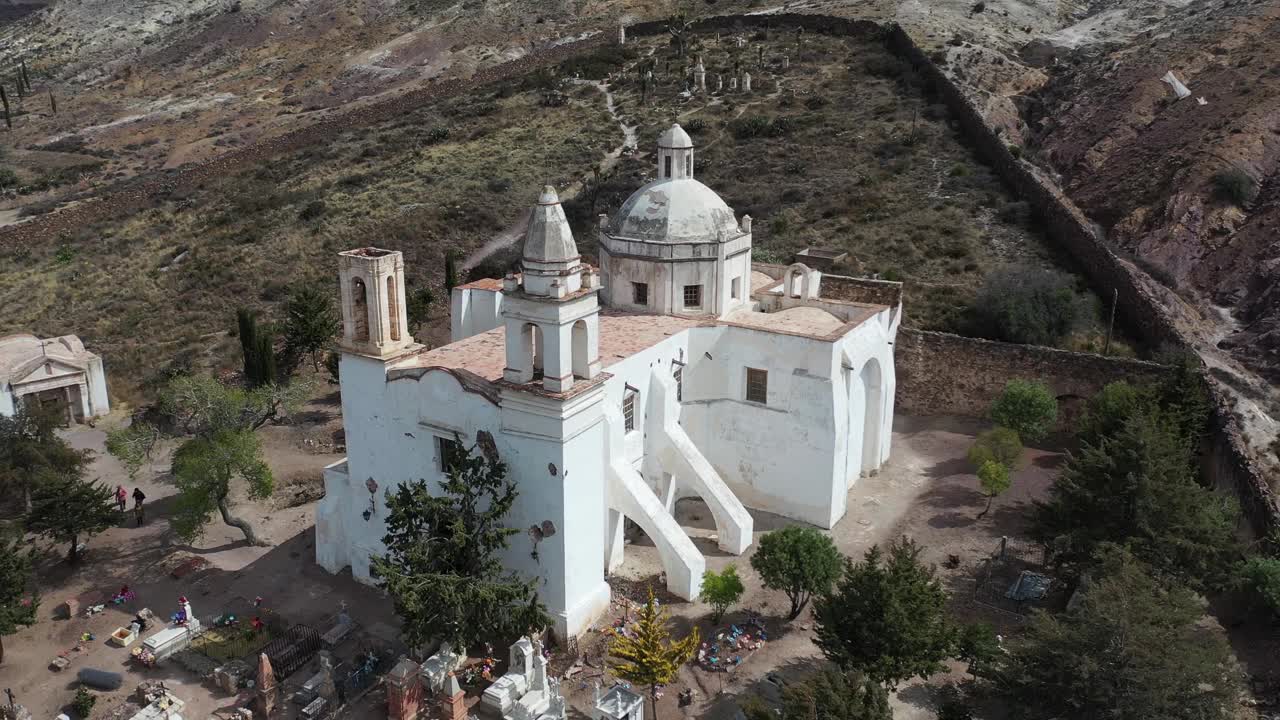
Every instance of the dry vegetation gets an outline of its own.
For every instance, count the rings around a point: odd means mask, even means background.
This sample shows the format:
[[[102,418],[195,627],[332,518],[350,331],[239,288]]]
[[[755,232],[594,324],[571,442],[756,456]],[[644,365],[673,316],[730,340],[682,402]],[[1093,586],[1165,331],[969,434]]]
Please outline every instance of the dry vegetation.
[[[589,89],[561,107],[545,107],[541,88],[503,86],[414,113],[393,124],[355,129],[329,144],[284,157],[131,216],[85,229],[64,246],[6,249],[0,260],[0,301],[7,309],[3,329],[33,328],[42,333],[77,332],[107,359],[116,392],[138,389],[174,363],[221,364],[231,357],[234,342],[227,339],[236,306],[266,307],[284,298],[292,284],[318,281],[334,285],[333,254],[345,248],[372,244],[406,251],[412,284],[439,283],[446,249],[468,250],[512,223],[527,208],[540,184],[570,180],[620,138],[598,92]]]
[[[409,114],[393,123],[353,129],[333,142],[279,158],[127,217],[86,228],[62,246],[6,249],[0,257],[0,300],[9,308],[0,331],[32,329],[43,334],[76,332],[108,360],[116,393],[133,393],[176,365],[226,366],[234,361],[233,312],[238,305],[269,308],[300,282],[332,282],[334,252],[371,243],[406,251],[410,285],[440,284],[446,250],[470,251],[514,224],[546,181],[564,187],[581,180],[622,137],[598,90],[541,73],[516,84],[495,86]],[[683,62],[663,38],[644,39],[567,63],[560,74],[593,78],[615,73],[612,86],[625,121],[639,126],[639,149],[607,173],[597,195],[589,189],[567,204],[585,254],[594,251],[592,195],[599,210],[612,210],[653,174],[651,145],[662,127],[678,117],[700,145],[696,172],[739,212],[753,215],[758,260],[784,262],[806,245],[847,250],[851,259],[836,271],[907,280],[911,324],[951,330],[987,273],[1010,264],[1057,265],[1024,204],[1013,200],[964,144],[941,105],[929,101],[914,74],[872,39],[840,38],[781,32],[752,34],[742,50],[729,37],[699,36],[689,54],[702,53],[713,89],[717,72],[725,75],[726,95],[684,97]],[[636,63],[652,55],[660,84],[642,105]],[[752,94],[726,93],[735,56],[754,76]],[[1069,342],[1087,348],[1101,343],[1100,321]],[[757,67],[757,48],[764,47],[764,68]]]
[[[640,153],[626,160],[602,184],[598,204],[614,211],[632,190],[654,176],[650,146],[662,129],[677,117],[699,145],[695,174],[724,197],[731,207],[754,218],[755,258],[762,261],[791,262],[792,254],[808,246],[846,250],[851,259],[835,271],[907,281],[908,324],[930,329],[959,330],[963,308],[991,271],[1014,264],[1063,269],[1065,259],[1055,256],[1026,203],[1013,199],[989,168],[977,160],[943,106],[929,98],[918,76],[874,39],[839,38],[781,30],[737,35],[700,36],[684,61],[663,41],[647,40],[643,46],[656,62],[657,87],[643,105],[638,71],[628,70],[615,79],[615,91],[629,123],[639,124]],[[683,97],[686,79],[681,69],[701,53],[713,92],[717,73],[724,76],[723,95]],[[1100,305],[1079,279],[1078,286],[1094,306],[1085,328],[1067,343],[1075,349],[1100,349],[1105,331]],[[728,91],[735,62],[754,76],[751,95]],[[579,239],[591,238],[589,208],[578,208]],[[764,47],[764,68],[758,67],[760,46]],[[736,36],[748,39],[746,47],[737,48]]]

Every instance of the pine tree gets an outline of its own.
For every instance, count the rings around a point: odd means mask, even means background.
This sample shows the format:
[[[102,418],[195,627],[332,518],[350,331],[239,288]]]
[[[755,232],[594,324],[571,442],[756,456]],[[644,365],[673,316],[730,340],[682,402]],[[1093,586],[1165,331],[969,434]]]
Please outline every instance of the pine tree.
[[[69,542],[68,562],[75,564],[79,558],[79,540],[99,533],[118,522],[119,513],[115,506],[113,491],[104,484],[85,480],[78,473],[48,481],[39,487],[32,498],[32,507],[26,518],[26,527],[28,531],[48,537],[57,542]]]
[[[318,372],[320,364],[320,352],[332,341],[340,326],[340,321],[328,293],[312,282],[301,286],[291,295],[286,305],[285,336],[286,355],[293,357],[310,356],[313,364],[313,369]]]
[[[1122,545],[1161,574],[1175,576],[1198,587],[1219,583],[1238,554],[1234,533],[1236,511],[1232,502],[1197,482],[1190,450],[1174,419],[1168,418],[1155,407],[1131,419],[1120,429],[1073,453],[1050,489],[1048,501],[1036,505],[1032,535],[1053,549],[1055,560],[1077,574],[1085,571],[1099,545],[1109,542]]]
[[[21,538],[10,538],[0,543],[0,665],[4,659],[3,637],[15,633],[20,627],[29,626],[35,623],[39,600],[35,587],[31,551],[21,548],[24,544]]]
[[[923,549],[905,536],[890,545],[887,556],[877,546],[868,550],[862,562],[855,564],[847,560],[844,574],[835,591],[816,599],[817,644],[827,657],[846,669],[858,669],[870,677],[891,687],[913,676],[924,678],[945,668],[942,662],[949,657],[953,646],[954,632],[946,620],[947,595],[931,567],[924,566],[919,559]]]
[[[551,622],[536,592],[537,583],[505,569],[501,556],[511,537],[521,531],[507,526],[504,521],[518,496],[515,482],[507,477],[507,467],[497,457],[470,449],[452,452],[446,462],[448,470],[437,494],[432,493],[433,484],[423,480],[401,484],[386,500],[386,555],[373,558],[374,572],[394,600],[407,642],[413,647],[433,641],[447,641],[457,648],[468,648],[495,637],[511,637],[540,631]],[[375,497],[370,498],[369,514],[378,511]]]
[[[239,339],[242,351],[243,365],[243,373],[246,380],[252,383],[256,377],[258,370],[257,353],[258,349],[257,330],[257,321],[252,312],[245,308],[239,308],[236,312]]]
[[[696,626],[684,639],[674,640],[667,625],[667,613],[660,609],[651,589],[648,600],[643,608],[638,612],[631,636],[615,636],[609,647],[610,668],[616,677],[649,689],[652,720],[657,720],[656,702],[658,687],[674,682],[681,666],[693,657],[700,640]]]

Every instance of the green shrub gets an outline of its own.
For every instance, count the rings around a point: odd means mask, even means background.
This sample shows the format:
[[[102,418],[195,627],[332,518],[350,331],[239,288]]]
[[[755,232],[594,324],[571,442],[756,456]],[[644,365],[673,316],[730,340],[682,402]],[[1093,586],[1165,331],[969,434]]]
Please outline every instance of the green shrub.
[[[1223,200],[1229,201],[1237,205],[1242,206],[1253,200],[1257,193],[1257,185],[1252,177],[1239,168],[1233,168],[1216,173],[1212,178],[1215,196]]]
[[[19,180],[16,174],[11,168],[5,167],[0,167],[0,189],[3,189],[18,186]]]
[[[702,118],[695,117],[686,121],[682,126],[688,133],[693,134],[699,133],[705,130],[707,126],[706,121]]]
[[[1256,556],[1241,562],[1236,571],[1236,586],[1251,593],[1255,598],[1257,603],[1267,608],[1274,614],[1280,617],[1280,559],[1272,557]]]
[[[730,564],[719,573],[709,570],[704,571],[701,593],[699,599],[711,605],[712,611],[711,619],[713,624],[718,624],[727,610],[739,600],[745,589],[734,565]]]
[[[1075,292],[1073,278],[1059,272],[1022,266],[991,272],[972,302],[968,311],[970,332],[981,337],[1022,344],[1057,345],[1074,333],[1086,316],[1087,303]]]
[[[1017,432],[1007,427],[997,427],[980,433],[968,452],[967,457],[975,471],[980,468],[987,462],[994,462],[1014,471],[1020,466],[1024,448]]]
[[[991,419],[1000,425],[1015,431],[1019,437],[1034,442],[1041,440],[1051,431],[1057,418],[1057,401],[1047,386],[1042,383],[1015,379],[1008,381],[1001,395],[993,402],[990,412]]]
[[[427,133],[424,139],[427,144],[437,144],[443,142],[448,139],[450,132],[447,127],[437,126],[430,129]]]
[[[84,686],[78,687],[71,704],[74,712],[83,720],[89,717],[97,700],[96,696],[89,692]]]
[[[1023,155],[1023,148],[1018,145],[1009,145],[1008,149],[1011,155],[1015,159],[1020,159]]]

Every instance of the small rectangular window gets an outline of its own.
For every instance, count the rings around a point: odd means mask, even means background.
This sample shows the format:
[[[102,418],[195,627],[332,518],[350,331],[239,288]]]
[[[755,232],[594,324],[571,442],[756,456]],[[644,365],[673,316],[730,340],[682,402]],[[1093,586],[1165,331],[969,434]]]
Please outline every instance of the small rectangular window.
[[[731,299],[740,299],[741,287],[741,278],[733,278],[731,282]]]
[[[746,368],[746,400],[750,402],[754,402],[763,404],[767,403],[767,380],[768,374],[765,370],[750,368]]]
[[[455,440],[441,437],[437,437],[438,450],[438,454],[441,472],[447,474],[453,471],[460,461],[465,458],[466,453],[461,444]]]
[[[668,156],[664,158],[664,166],[665,170],[664,177],[666,178],[670,178],[672,173],[672,158]]]
[[[634,304],[648,307],[648,283],[633,282],[633,300]]]
[[[684,308],[700,308],[702,304],[702,285],[686,285],[683,289]]]
[[[623,403],[624,429],[628,432],[635,430],[635,405],[638,392],[627,390],[625,393]]]
[[[676,386],[677,394],[677,401],[682,403],[683,373],[683,366],[677,366],[673,374]]]

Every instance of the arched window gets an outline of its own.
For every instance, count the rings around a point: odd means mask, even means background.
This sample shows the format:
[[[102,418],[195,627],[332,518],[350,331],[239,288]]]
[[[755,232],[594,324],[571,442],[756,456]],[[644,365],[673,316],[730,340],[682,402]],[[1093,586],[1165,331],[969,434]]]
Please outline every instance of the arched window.
[[[360,278],[353,278],[351,282],[352,307],[353,339],[359,342],[367,342],[369,338],[369,313],[366,285]]]
[[[388,307],[390,339],[398,342],[401,338],[401,333],[399,313],[399,297],[396,279],[394,275],[386,278],[387,305]]]
[[[571,330],[572,354],[572,372],[575,377],[583,379],[588,378],[590,361],[589,352],[589,332],[585,320],[579,320],[574,323]]]

